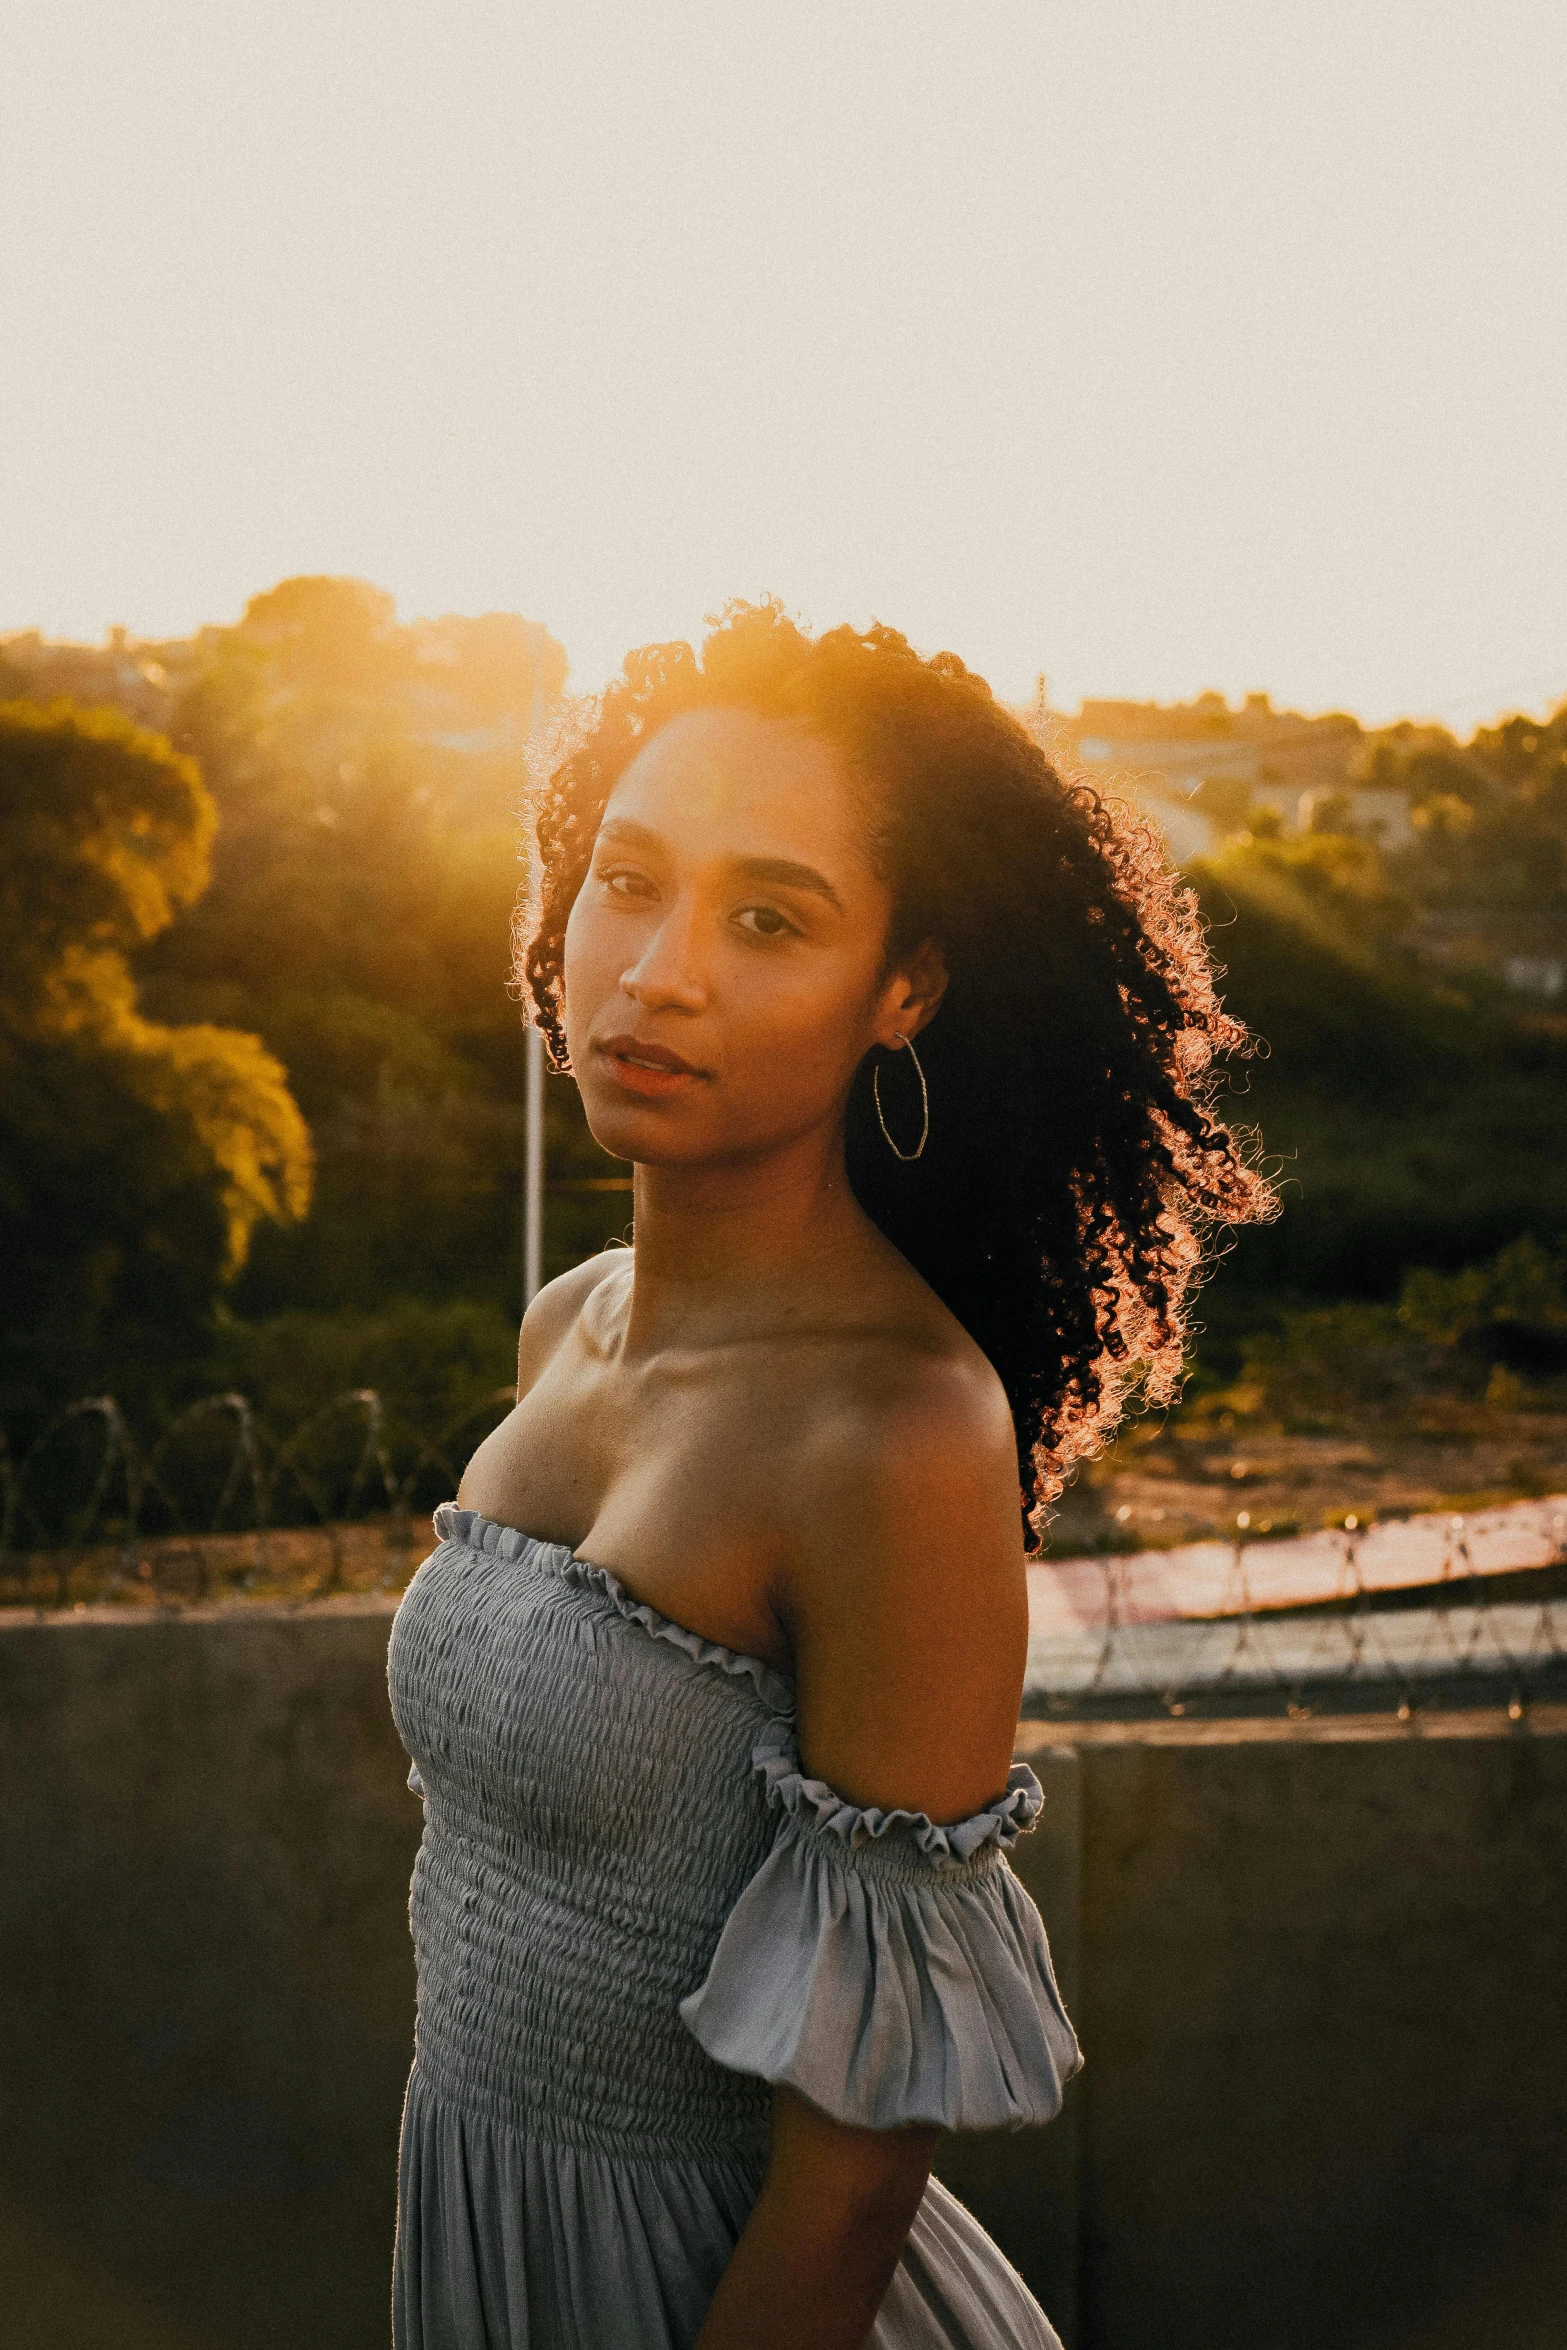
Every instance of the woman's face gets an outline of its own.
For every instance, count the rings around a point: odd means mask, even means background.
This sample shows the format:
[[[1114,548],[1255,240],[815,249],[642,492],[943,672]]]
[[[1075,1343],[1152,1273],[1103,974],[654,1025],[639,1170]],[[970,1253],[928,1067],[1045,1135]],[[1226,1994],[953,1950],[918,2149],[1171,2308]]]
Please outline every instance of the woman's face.
[[[801,726],[737,710],[705,709],[668,723],[628,766],[605,809],[588,874],[571,913],[565,940],[566,1031],[571,1060],[594,1137],[615,1156],[650,1164],[737,1160],[763,1155],[841,1119],[854,1071],[871,1045],[913,1035],[940,999],[940,960],[927,948],[895,972],[883,968],[891,895],[871,863],[856,793],[835,753]]]

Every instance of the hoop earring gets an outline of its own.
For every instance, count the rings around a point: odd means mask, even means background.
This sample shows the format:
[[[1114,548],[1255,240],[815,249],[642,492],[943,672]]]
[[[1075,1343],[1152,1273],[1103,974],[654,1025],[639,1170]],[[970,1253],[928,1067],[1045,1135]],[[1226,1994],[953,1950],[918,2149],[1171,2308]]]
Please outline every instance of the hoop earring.
[[[919,1078],[922,1098],[922,1130],[917,1145],[909,1152],[902,1151],[892,1137],[884,1115],[879,1089],[879,1064],[873,1065],[873,1096],[877,1115],[883,1136],[896,1158],[907,1164],[921,1158],[929,1138],[930,1124],[928,1089],[922,1067],[911,1040],[895,1031],[899,1045],[909,1051]]]

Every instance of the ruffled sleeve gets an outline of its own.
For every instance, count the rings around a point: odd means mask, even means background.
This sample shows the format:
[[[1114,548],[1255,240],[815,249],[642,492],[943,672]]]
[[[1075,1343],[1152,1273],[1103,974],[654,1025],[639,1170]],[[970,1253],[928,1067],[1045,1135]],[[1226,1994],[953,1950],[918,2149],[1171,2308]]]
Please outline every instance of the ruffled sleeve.
[[[971,1819],[940,1827],[922,1814],[855,1807],[800,1768],[791,1719],[771,1721],[752,1757],[777,1820],[776,1841],[726,1921],[706,1979],[681,2005],[682,2018],[707,2053],[724,2066],[791,2086],[839,2122],[873,2128],[923,2124],[963,2131],[1016,2127],[1053,2118],[1081,2055],[1056,1987],[1042,1920],[1006,1860],[1006,1852],[1043,1804],[1038,1782],[1027,1766],[1013,1766],[1004,1795]]]

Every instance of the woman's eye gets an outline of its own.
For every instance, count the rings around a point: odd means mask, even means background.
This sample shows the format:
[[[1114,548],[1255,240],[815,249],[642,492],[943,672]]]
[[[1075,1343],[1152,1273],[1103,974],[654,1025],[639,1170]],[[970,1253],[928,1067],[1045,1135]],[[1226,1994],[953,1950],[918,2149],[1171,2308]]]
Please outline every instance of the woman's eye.
[[[648,876],[632,869],[601,869],[598,877],[601,884],[612,893],[623,898],[642,898],[652,893],[653,885]]]
[[[741,909],[735,919],[754,935],[769,939],[790,935],[798,935],[796,928],[777,908],[765,904]]]

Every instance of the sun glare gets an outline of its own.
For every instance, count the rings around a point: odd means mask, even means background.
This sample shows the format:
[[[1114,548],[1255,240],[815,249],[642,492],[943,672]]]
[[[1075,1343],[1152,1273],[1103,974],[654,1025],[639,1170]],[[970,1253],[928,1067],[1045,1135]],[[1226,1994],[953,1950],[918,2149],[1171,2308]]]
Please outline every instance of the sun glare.
[[[685,634],[731,596],[776,592],[814,624],[884,617],[928,647],[949,643],[1016,699],[1046,670],[1059,699],[1267,687],[1299,707],[1441,714],[1462,726],[1567,683],[1567,327],[1556,289],[1565,221],[1553,117],[1508,95],[1562,82],[1567,17],[1541,0],[1480,16],[1397,0],[1373,11],[1259,13],[1228,0],[1174,13],[1129,0],[1082,12],[1026,0],[801,5],[782,16],[688,0],[661,9],[473,4],[439,14],[396,0],[369,16],[339,0],[279,19],[167,0],[133,11],[87,0],[13,25],[0,110],[8,233],[0,625],[96,639],[113,622],[150,636],[235,620],[249,595],[301,572],[358,575],[394,592],[404,618],[507,609],[547,625],[567,648],[576,685],[596,686],[634,642]]]

